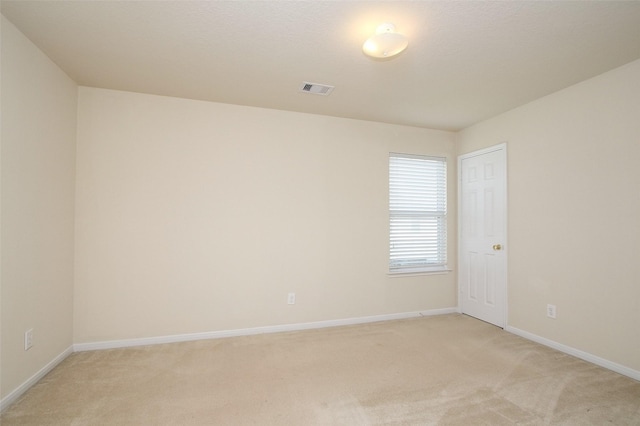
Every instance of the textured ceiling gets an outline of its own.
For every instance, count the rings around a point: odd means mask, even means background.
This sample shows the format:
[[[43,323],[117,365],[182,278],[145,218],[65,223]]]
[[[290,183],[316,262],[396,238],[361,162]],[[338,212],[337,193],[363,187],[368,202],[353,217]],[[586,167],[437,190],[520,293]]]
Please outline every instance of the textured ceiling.
[[[457,130],[578,82],[640,58],[640,1],[465,2],[442,1],[382,2],[350,1],[27,1],[1,1],[1,12],[80,85],[361,119],[446,130]],[[411,40],[408,49],[393,60],[373,60],[362,54],[361,45],[381,22],[391,22]],[[298,91],[303,80],[336,86],[330,96],[311,95]]]

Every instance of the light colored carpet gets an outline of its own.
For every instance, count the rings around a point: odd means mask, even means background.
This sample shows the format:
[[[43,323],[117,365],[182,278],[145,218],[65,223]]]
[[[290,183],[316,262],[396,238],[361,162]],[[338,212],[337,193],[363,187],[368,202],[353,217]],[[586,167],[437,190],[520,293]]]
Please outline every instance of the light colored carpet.
[[[456,314],[315,330],[78,353],[74,353],[32,388],[1,416],[2,425],[382,425],[531,425],[554,424],[577,425],[640,425],[640,382],[631,379],[529,341],[467,316]]]

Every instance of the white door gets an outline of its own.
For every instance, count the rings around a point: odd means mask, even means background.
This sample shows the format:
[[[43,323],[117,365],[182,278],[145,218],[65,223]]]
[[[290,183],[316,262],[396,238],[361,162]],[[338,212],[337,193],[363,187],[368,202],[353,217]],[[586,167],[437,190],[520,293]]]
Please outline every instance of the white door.
[[[506,226],[507,214],[506,191],[506,143],[490,148],[463,155],[458,158],[459,184],[459,302],[461,312],[501,327],[506,326]]]

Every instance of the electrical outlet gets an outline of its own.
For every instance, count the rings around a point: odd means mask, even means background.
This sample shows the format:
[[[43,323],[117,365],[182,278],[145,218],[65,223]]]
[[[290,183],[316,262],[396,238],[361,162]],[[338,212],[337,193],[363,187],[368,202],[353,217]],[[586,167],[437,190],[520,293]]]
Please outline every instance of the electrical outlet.
[[[551,304],[548,304],[547,307],[547,316],[550,318],[555,319],[556,317],[556,306]]]
[[[25,351],[29,349],[33,346],[33,329],[30,329],[25,332],[24,337],[24,349]]]
[[[287,303],[291,305],[294,304],[295,304],[295,293],[291,292],[292,293],[288,293]]]

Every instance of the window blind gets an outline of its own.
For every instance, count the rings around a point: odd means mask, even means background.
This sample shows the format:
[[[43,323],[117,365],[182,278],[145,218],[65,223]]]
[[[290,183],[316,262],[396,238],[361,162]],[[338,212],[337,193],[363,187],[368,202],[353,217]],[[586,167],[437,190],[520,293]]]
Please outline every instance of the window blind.
[[[391,153],[389,159],[389,201],[390,223],[390,251],[389,266],[390,272],[419,272],[446,269],[446,216],[447,212],[446,199],[446,158]]]

